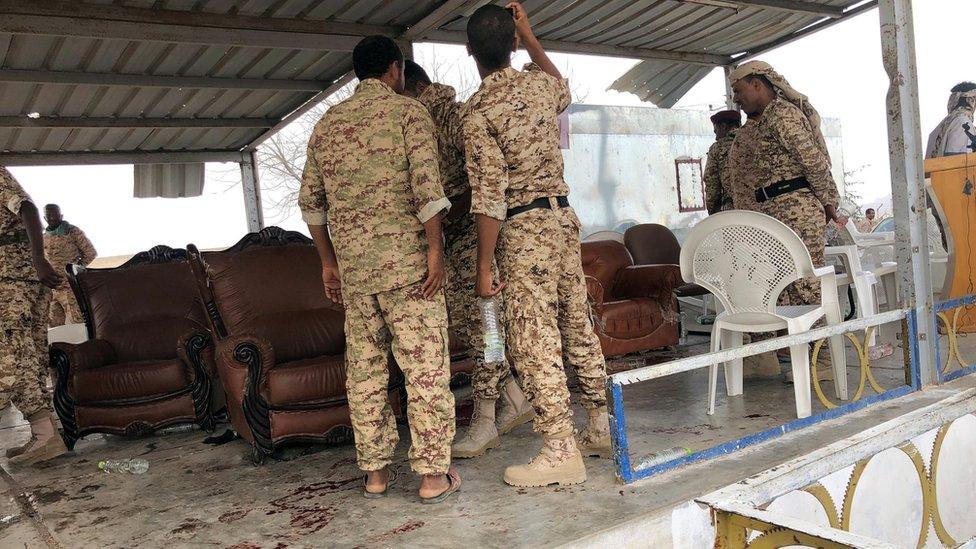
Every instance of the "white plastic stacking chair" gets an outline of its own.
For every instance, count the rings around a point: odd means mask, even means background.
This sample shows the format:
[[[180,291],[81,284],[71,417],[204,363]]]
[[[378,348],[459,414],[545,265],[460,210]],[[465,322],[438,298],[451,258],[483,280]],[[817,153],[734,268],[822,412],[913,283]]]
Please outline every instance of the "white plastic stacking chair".
[[[849,285],[853,285],[857,301],[855,313],[858,318],[864,318],[878,314],[878,301],[876,289],[878,282],[874,273],[865,270],[862,265],[858,247],[851,245],[845,246],[829,246],[825,248],[825,256],[829,261],[832,257],[839,259],[844,266],[845,274],[837,276],[839,290],[845,288]],[[867,346],[874,346],[876,342],[876,331],[872,330]]]
[[[589,242],[609,240],[624,243],[624,234],[620,232],[611,230],[603,230],[591,234],[582,239],[583,242]]]
[[[807,331],[823,316],[830,326],[842,322],[834,267],[814,268],[809,253],[798,235],[778,220],[760,213],[736,210],[718,213],[703,220],[690,231],[683,245],[680,258],[682,277],[708,289],[723,306],[712,327],[711,346],[713,352],[742,345],[742,334],[786,330],[790,335]],[[807,343],[790,346],[797,416],[801,418],[811,415],[810,349]],[[822,301],[820,305],[776,306],[778,296],[789,284],[804,277],[820,278]],[[837,397],[846,400],[848,393],[843,335],[830,337],[830,351]],[[742,359],[724,363],[728,396],[735,396],[743,393]],[[718,364],[710,367],[708,414],[714,414]]]

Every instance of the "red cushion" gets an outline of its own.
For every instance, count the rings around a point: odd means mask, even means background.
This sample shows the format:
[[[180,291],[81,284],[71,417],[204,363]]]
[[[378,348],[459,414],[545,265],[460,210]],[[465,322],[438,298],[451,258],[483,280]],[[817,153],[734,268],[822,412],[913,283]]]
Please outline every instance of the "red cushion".
[[[344,360],[342,355],[336,356],[325,356],[295,361],[277,365],[267,372],[265,391],[265,397],[271,406],[276,406],[318,402],[344,398],[346,393],[346,380]]]
[[[622,339],[634,339],[650,334],[662,324],[663,318],[660,305],[654,300],[647,298],[639,298],[627,300],[605,303],[602,319],[605,334],[610,337]]]
[[[182,361],[178,360],[153,360],[112,364],[100,368],[77,370],[73,372],[73,384],[72,393],[76,403],[83,404],[160,396],[184,389],[190,384],[191,378]]]

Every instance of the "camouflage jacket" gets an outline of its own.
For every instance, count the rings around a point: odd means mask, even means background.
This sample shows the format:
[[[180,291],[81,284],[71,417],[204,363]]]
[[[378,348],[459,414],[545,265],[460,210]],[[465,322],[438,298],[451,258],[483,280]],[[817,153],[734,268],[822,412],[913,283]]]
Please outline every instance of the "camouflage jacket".
[[[830,159],[819,148],[811,130],[807,117],[793,104],[781,98],[777,97],[765,110],[753,127],[746,131],[740,129],[730,151],[726,170],[723,175],[729,178],[729,184],[735,195],[736,208],[740,208],[740,204],[755,203],[755,190],[782,181],[803,177],[807,179],[813,194],[822,205],[837,206],[840,197],[831,172]]]
[[[55,230],[44,230],[44,245],[45,255],[57,273],[63,273],[66,265],[72,263],[87,266],[97,257],[97,251],[82,230],[62,220],[61,225]],[[62,285],[63,289],[68,287],[67,280]]]
[[[434,125],[426,109],[417,101],[399,95],[377,79],[366,79],[358,85],[354,95],[329,109],[315,127],[310,138],[299,201],[304,221],[310,225],[328,225],[336,251],[344,291],[353,294],[373,294],[408,285],[425,278],[427,269],[427,242],[423,223],[450,207],[440,181]]]
[[[708,150],[706,164],[703,177],[705,188],[706,209],[710,215],[724,210],[732,209],[733,198],[731,189],[722,176],[725,169],[729,153],[737,131],[733,129],[724,137],[716,140]]]
[[[25,202],[31,202],[30,198],[13,176],[6,168],[0,166],[0,281],[7,280],[37,280],[26,230],[20,216],[21,205]]]
[[[456,93],[453,87],[432,82],[417,98],[428,110],[433,120],[436,130],[440,173],[445,195],[450,199],[456,198],[469,190],[468,178],[465,168],[463,149],[464,145],[460,114],[462,104],[456,101]]]
[[[491,74],[484,79],[479,89],[464,105],[462,113],[467,170],[472,192],[472,212],[505,221],[508,209],[527,204],[538,198],[569,195],[569,189],[563,178],[563,159],[559,146],[559,131],[557,116],[572,102],[568,81],[556,79],[532,63],[528,63],[521,72],[510,67]]]

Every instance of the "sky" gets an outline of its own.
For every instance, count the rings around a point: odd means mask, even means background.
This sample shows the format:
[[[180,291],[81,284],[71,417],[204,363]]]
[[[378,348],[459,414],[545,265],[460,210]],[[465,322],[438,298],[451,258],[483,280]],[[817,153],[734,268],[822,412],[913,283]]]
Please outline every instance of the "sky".
[[[67,220],[85,230],[103,256],[130,254],[160,244],[182,247],[191,242],[202,248],[221,248],[235,243],[246,231],[240,177],[236,164],[208,164],[204,196],[190,199],[132,199],[133,166],[18,167],[10,169],[38,204],[59,202]],[[761,56],[787,78],[795,88],[808,95],[823,117],[841,119],[844,141],[844,163],[846,170],[861,169],[848,183],[862,181],[851,188],[862,197],[863,207],[877,206],[890,191],[885,110],[885,98],[888,82],[882,66],[877,9]],[[976,80],[976,64],[973,53],[973,0],[929,0],[914,2],[914,8],[923,140],[945,114],[949,88],[962,80]],[[606,90],[614,80],[636,64],[636,60],[555,54],[552,58],[569,79],[577,102],[608,105],[650,105],[629,94]],[[421,44],[415,48],[416,58],[423,66],[438,66],[437,73],[449,82],[469,87],[478,84],[473,64],[461,46]],[[723,106],[725,89],[722,70],[718,68],[690,91],[674,108],[710,111]],[[284,218],[265,212],[268,220],[290,229],[304,229],[296,212]],[[528,59],[522,51],[513,59],[518,67]],[[266,203],[276,198],[266,191]]]

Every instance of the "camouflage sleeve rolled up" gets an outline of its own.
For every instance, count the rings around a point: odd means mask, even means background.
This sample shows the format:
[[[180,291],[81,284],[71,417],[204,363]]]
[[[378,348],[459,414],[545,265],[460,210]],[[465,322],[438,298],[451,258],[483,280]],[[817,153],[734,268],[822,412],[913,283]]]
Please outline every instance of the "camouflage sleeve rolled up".
[[[320,226],[327,224],[327,216],[328,204],[323,176],[315,154],[315,147],[319,134],[313,130],[308,147],[306,163],[303,172],[298,201],[303,220],[306,224]]]
[[[770,117],[771,128],[783,147],[792,154],[802,167],[803,173],[809,183],[814,194],[824,206],[837,206],[839,202],[839,194],[831,172],[830,159],[818,146],[807,120],[798,109],[781,109],[782,116]]]
[[[31,199],[12,175],[6,168],[0,166],[0,202],[2,206],[14,214],[19,215],[22,202],[31,202]]]
[[[408,165],[410,186],[412,190],[418,219],[424,224],[436,215],[450,210],[450,202],[445,196],[441,181],[435,128],[428,112],[420,103],[413,103],[406,111],[403,122],[404,126],[404,141]]]
[[[721,174],[721,167],[719,164],[717,150],[719,145],[716,141],[708,150],[705,168],[703,178],[705,189],[705,199],[707,212],[711,215],[719,211],[721,207],[722,197]]]
[[[73,227],[69,233],[79,253],[78,260],[79,265],[88,266],[97,256],[97,252],[94,246],[81,229]]]
[[[506,190],[508,186],[507,164],[503,153],[495,139],[484,116],[477,112],[469,112],[464,118],[465,153],[468,176],[472,192],[471,212],[504,221],[507,216]]]
[[[557,114],[565,110],[572,103],[572,96],[567,78],[558,79],[542,70],[536,63],[528,63],[523,67],[523,71],[536,77],[535,79],[543,89],[544,97],[548,97],[553,99],[553,105]]]

